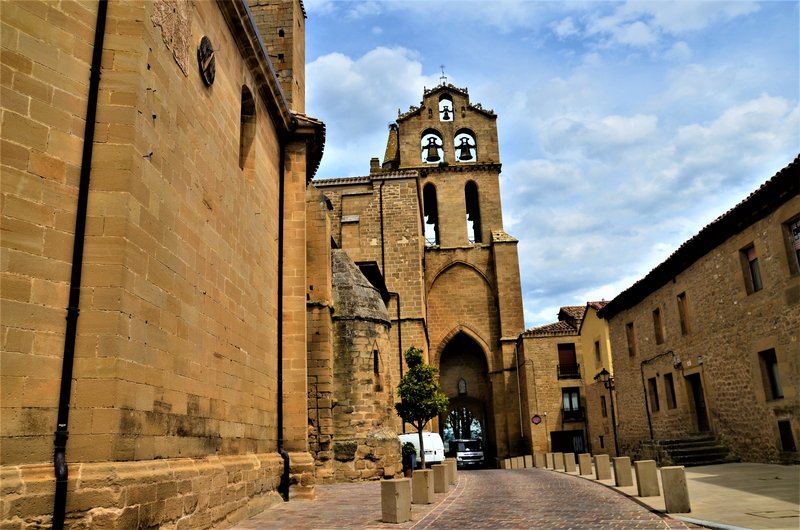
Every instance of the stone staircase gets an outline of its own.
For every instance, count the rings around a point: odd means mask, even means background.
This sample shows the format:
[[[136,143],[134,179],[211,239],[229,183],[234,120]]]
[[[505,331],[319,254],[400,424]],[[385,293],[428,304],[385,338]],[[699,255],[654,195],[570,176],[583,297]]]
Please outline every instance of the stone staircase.
[[[661,466],[680,465],[687,467],[727,463],[737,461],[735,457],[731,456],[727,447],[720,442],[713,433],[705,433],[685,437],[680,439],[651,441],[643,442],[640,450],[642,454],[657,460]]]

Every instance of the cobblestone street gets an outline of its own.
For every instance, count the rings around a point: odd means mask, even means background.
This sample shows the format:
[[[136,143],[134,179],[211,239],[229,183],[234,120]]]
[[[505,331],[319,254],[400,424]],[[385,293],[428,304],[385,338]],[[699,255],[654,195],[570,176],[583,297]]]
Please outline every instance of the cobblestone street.
[[[683,522],[656,514],[619,493],[599,484],[579,477],[536,469],[484,470],[459,472],[458,484],[446,494],[438,494],[432,505],[412,505],[413,521],[396,525],[381,523],[380,484],[376,482],[317,486],[317,500],[291,502],[274,507],[233,527],[239,529],[340,529],[344,528],[485,529],[582,529],[641,529],[696,528]]]

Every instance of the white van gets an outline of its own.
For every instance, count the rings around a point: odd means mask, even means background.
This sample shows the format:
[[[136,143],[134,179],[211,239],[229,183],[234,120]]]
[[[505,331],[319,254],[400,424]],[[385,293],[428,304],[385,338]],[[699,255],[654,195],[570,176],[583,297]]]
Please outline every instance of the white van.
[[[425,457],[426,465],[437,464],[443,463],[445,458],[443,441],[438,433],[423,432],[423,441],[425,452]],[[413,433],[398,434],[400,440],[401,446],[407,442],[412,443],[417,451],[417,463],[421,466],[421,460],[419,442],[419,434],[415,432]]]

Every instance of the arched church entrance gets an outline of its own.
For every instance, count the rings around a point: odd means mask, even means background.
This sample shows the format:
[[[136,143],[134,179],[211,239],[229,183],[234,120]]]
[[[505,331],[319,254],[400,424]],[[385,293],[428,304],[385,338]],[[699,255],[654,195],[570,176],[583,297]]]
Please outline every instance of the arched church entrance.
[[[493,433],[491,395],[486,354],[481,346],[467,334],[460,332],[449,341],[442,351],[439,364],[441,386],[449,400],[448,411],[439,419],[440,433],[446,444],[451,439],[477,438],[483,440],[485,460],[492,463],[496,452],[496,445]]]

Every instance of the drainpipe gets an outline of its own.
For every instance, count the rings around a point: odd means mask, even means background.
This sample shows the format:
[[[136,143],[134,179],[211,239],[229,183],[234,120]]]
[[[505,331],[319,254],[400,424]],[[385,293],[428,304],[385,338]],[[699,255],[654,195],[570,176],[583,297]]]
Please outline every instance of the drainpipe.
[[[56,430],[54,434],[54,455],[55,491],[52,523],[53,529],[62,529],[64,525],[66,509],[68,478],[66,447],[68,436],[68,422],[79,306],[82,266],[87,210],[99,87],[107,10],[107,0],[99,0],[88,95],[79,186],[68,305],[67,309],[65,337]]]
[[[648,401],[647,392],[644,376],[644,366],[659,358],[668,355],[672,355],[675,359],[675,353],[671,350],[664,352],[656,355],[650,358],[641,361],[640,366],[641,378],[644,395],[644,401],[648,424],[650,437],[650,440],[654,440],[654,433],[652,424],[652,420],[650,412],[650,406]]]
[[[279,493],[285,502],[289,502],[290,470],[290,458],[284,447],[283,373],[283,305],[284,283],[283,279],[284,269],[284,230],[285,186],[284,182],[285,176],[285,159],[286,141],[281,139],[279,158],[279,194],[278,259],[277,313],[278,317],[277,326],[277,440],[278,452],[283,461],[283,470],[278,488]]]
[[[521,437],[524,441],[524,428],[522,412],[521,395],[520,378],[519,374],[520,370],[518,354],[520,340],[519,342],[519,338],[515,343],[515,359],[517,384],[518,404]]]

